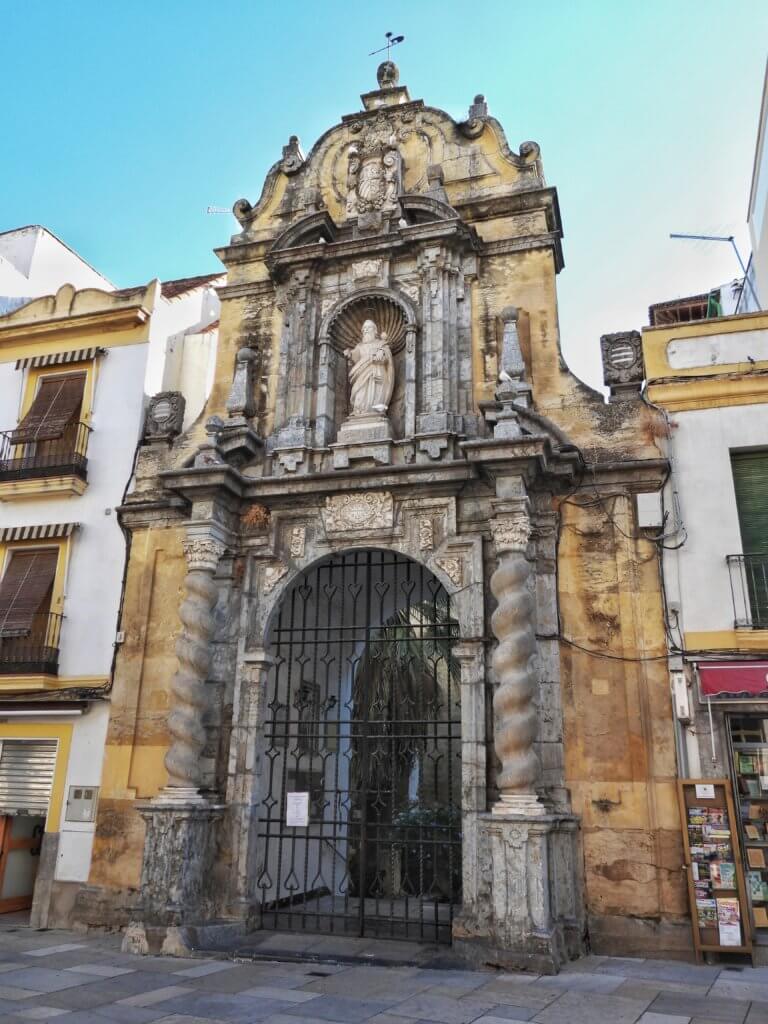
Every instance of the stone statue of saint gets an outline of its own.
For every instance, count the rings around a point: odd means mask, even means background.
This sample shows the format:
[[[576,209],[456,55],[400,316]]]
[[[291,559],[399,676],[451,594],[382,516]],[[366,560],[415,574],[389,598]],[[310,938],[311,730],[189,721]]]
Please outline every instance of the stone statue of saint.
[[[385,331],[379,334],[375,323],[371,320],[367,320],[363,323],[360,341],[354,348],[347,350],[345,354],[352,364],[349,373],[351,388],[351,417],[374,416],[385,416],[394,388],[394,364],[392,354]]]

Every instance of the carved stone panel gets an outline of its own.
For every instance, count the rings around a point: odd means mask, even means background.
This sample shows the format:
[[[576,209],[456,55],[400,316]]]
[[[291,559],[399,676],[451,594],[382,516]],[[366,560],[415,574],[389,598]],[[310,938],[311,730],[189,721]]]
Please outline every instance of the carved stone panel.
[[[389,492],[363,492],[329,496],[326,500],[326,508],[324,514],[325,524],[327,532],[369,531],[392,528],[394,519],[393,498]]]

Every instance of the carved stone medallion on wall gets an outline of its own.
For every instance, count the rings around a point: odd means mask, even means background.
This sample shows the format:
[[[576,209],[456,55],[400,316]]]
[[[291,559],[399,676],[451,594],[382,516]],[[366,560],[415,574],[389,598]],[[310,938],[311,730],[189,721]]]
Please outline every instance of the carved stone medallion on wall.
[[[358,493],[334,495],[327,497],[324,515],[325,524],[327,532],[369,531],[392,528],[394,520],[393,498],[389,492],[363,492]]]
[[[159,392],[150,398],[147,410],[144,429],[144,440],[148,441],[159,440],[170,440],[182,431],[185,407],[185,397],[179,392],[175,391]]]

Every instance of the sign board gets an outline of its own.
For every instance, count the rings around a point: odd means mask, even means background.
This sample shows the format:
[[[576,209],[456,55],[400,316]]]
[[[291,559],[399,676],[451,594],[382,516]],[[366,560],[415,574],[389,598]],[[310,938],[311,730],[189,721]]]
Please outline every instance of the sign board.
[[[309,802],[310,796],[309,792],[288,792],[286,795],[286,825],[289,827],[306,827],[309,823]]]
[[[697,784],[695,787],[695,794],[697,799],[714,800],[715,798],[715,789],[713,784]]]

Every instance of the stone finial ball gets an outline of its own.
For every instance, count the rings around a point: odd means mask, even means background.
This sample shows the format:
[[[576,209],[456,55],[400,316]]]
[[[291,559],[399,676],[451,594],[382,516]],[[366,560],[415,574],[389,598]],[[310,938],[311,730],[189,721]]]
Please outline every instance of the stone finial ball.
[[[384,61],[379,66],[377,70],[377,81],[381,89],[391,88],[397,85],[399,80],[399,71],[396,64],[391,61]]]

